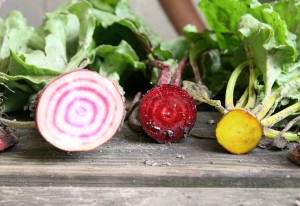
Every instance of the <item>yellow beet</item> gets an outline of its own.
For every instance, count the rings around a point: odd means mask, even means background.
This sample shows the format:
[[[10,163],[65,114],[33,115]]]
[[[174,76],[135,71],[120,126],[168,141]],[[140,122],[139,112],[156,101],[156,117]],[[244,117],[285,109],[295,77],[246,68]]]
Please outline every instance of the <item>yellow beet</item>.
[[[228,151],[234,154],[242,154],[247,153],[256,147],[260,141],[262,137],[263,133],[263,129],[261,123],[256,119],[257,118],[245,110],[241,109],[236,109],[226,113],[218,123],[216,129],[216,136],[219,143],[221,145]]]

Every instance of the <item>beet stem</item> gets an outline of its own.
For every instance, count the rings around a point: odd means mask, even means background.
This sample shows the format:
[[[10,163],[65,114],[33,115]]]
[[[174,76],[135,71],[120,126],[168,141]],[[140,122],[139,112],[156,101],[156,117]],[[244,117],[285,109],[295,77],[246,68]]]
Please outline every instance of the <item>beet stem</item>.
[[[300,115],[296,117],[289,122],[288,123],[285,127],[275,138],[275,139],[281,137],[283,133],[287,132],[290,128],[293,128],[291,127],[295,124],[299,121],[300,121]]]
[[[129,110],[128,114],[127,114],[125,119],[129,118],[128,119],[128,124],[130,128],[136,131],[143,131],[142,125],[141,124],[138,118],[138,113],[139,107],[141,100],[142,93],[140,92],[138,92],[135,96],[132,103],[131,108]]]
[[[171,70],[169,65],[164,63],[164,62],[157,60],[145,60],[145,62],[146,64],[157,68],[161,70],[162,71],[161,75],[157,84],[159,85],[162,84],[168,84],[170,82],[171,76]]]
[[[23,129],[32,128],[36,128],[36,126],[35,121],[22,121],[12,120],[6,119],[2,117],[0,117],[0,122],[4,125],[8,127],[18,128]]]
[[[248,86],[240,98],[236,103],[235,108],[241,108],[245,107],[246,104],[248,99],[249,91],[248,93],[249,89]]]
[[[140,102],[141,102],[141,98],[142,94],[141,92],[138,92],[135,96],[128,111],[124,120],[126,121],[131,115],[134,109],[139,106]]]
[[[270,128],[268,127],[264,127],[264,136],[270,139],[273,139],[277,137],[275,136],[278,136],[281,132]],[[298,141],[299,140],[299,136],[297,134],[290,132],[285,132],[280,135],[282,136],[290,142],[294,141]]]
[[[187,91],[190,96],[194,98],[194,99],[207,104],[214,107],[222,114],[224,114],[228,112],[228,110],[223,107],[220,100],[217,100],[211,99],[211,95],[210,92],[206,86],[201,83],[196,83],[188,81],[184,80],[186,81],[183,81],[183,86],[182,88]]]
[[[2,124],[0,124],[0,152],[5,150],[13,146],[19,142],[19,140],[17,136],[16,136],[6,129],[6,126]]]
[[[88,58],[83,58],[85,59],[81,59],[83,60],[78,64],[77,69],[83,69],[87,67],[90,63],[90,59]]]
[[[270,116],[266,118],[261,120],[262,125],[265,126],[269,126],[273,125],[289,116],[296,113],[300,108],[300,102],[298,102]]]
[[[243,63],[242,63],[238,66],[235,69],[232,73],[228,81],[228,83],[226,89],[225,104],[225,108],[230,110],[234,108],[234,99],[233,101],[234,90],[237,80],[241,72],[248,64],[249,63],[245,62]]]
[[[188,61],[188,57],[184,57],[179,63],[178,67],[175,73],[171,83],[173,85],[180,87],[182,79],[182,74],[186,64]]]
[[[197,64],[197,58],[193,59],[195,60],[192,60],[191,64],[193,71],[195,79],[195,82],[201,84],[202,84],[201,76],[199,70],[199,68]]]
[[[151,45],[147,44],[138,34],[134,33],[134,35],[136,39],[140,44],[143,49],[144,49],[147,54],[149,54],[153,55],[153,53]]]

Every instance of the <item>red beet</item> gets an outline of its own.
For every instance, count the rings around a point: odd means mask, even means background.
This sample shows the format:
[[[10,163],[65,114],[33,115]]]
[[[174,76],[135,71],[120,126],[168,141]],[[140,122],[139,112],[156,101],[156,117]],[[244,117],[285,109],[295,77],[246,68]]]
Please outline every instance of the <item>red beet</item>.
[[[18,139],[15,135],[10,132],[5,128],[1,125],[0,126],[0,151],[3,151],[13,146],[18,143]]]
[[[187,56],[180,61],[176,70],[172,72],[173,68],[167,63],[157,60],[146,60],[145,62],[148,66],[155,67],[161,70],[161,74],[158,81],[157,85],[146,93],[140,103],[139,108],[133,107],[129,113],[128,123],[131,128],[137,131],[144,131],[151,137],[160,143],[171,143],[176,142],[182,139],[190,132],[196,121],[197,110],[195,101],[185,90],[181,89],[182,72],[188,60]],[[136,116],[136,111],[139,109],[138,116]]]
[[[160,143],[170,143],[178,141],[185,137],[190,131],[195,124],[197,111],[195,102],[193,98],[184,90],[176,86],[169,84],[160,84],[148,91],[143,98],[140,105],[140,109],[139,113],[140,121],[144,130],[148,135],[156,140]]]
[[[50,82],[43,91],[40,96],[36,112],[36,124],[40,133],[45,139],[56,147],[68,151],[84,151],[94,149],[112,138],[122,124],[125,111],[125,106],[121,95],[117,86],[111,81],[98,73],[83,69],[79,69],[65,74]]]

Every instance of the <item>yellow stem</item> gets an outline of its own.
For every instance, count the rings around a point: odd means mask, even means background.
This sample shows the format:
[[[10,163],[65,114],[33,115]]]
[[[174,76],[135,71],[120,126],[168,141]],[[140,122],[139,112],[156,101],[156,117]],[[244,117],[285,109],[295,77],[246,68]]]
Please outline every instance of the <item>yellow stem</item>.
[[[278,136],[281,132],[270,128],[265,127],[264,129],[264,133],[265,137],[270,138],[268,139],[273,139]],[[297,134],[290,132],[286,132],[282,134],[283,137],[290,142],[294,141],[298,141],[299,140],[299,136]]]
[[[293,114],[294,114],[300,110],[300,102],[298,102],[286,108],[281,111],[274,114],[273,115],[266,118],[262,120],[261,121],[262,125],[266,126],[270,126],[273,125],[278,122]]]

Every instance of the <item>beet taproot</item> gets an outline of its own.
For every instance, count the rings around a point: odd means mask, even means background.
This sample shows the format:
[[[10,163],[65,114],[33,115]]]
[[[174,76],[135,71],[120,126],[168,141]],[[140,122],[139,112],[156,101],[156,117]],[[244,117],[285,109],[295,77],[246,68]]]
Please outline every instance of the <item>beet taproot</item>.
[[[196,121],[197,113],[196,102],[186,91],[181,88],[182,74],[184,68],[189,58],[186,57],[181,60],[176,68],[172,68],[168,63],[157,60],[146,60],[145,62],[147,66],[154,67],[160,70],[161,72],[156,86],[146,92],[142,99],[140,94],[138,93],[135,98],[134,103],[129,112],[128,119],[128,125],[133,129],[137,131],[143,131],[147,133],[147,135],[151,137],[159,143],[170,143],[177,142],[187,136],[193,127]]]
[[[7,128],[4,128],[6,127],[0,124],[0,152],[4,151],[9,148],[13,146],[19,142],[19,141],[18,137],[14,134],[7,130]]]
[[[193,98],[184,90],[176,86],[169,84],[162,84],[158,85],[147,92],[143,98],[140,106],[139,115],[142,126],[145,131],[148,135],[156,140],[161,143],[170,143],[179,141],[187,135],[195,124],[197,111],[195,102]]]
[[[68,151],[84,151],[94,149],[112,138],[122,124],[125,112],[125,107],[124,102],[117,86],[111,81],[98,73],[83,69],[79,69],[65,74],[55,79],[47,85],[40,95],[36,111],[36,124],[39,131],[46,140],[57,148]]]
[[[226,113],[218,123],[216,129],[216,133],[217,141],[228,151],[234,154],[242,154],[247,153],[259,144],[263,134],[263,128],[261,124],[257,119],[257,118],[245,110],[241,109],[236,109]]]

